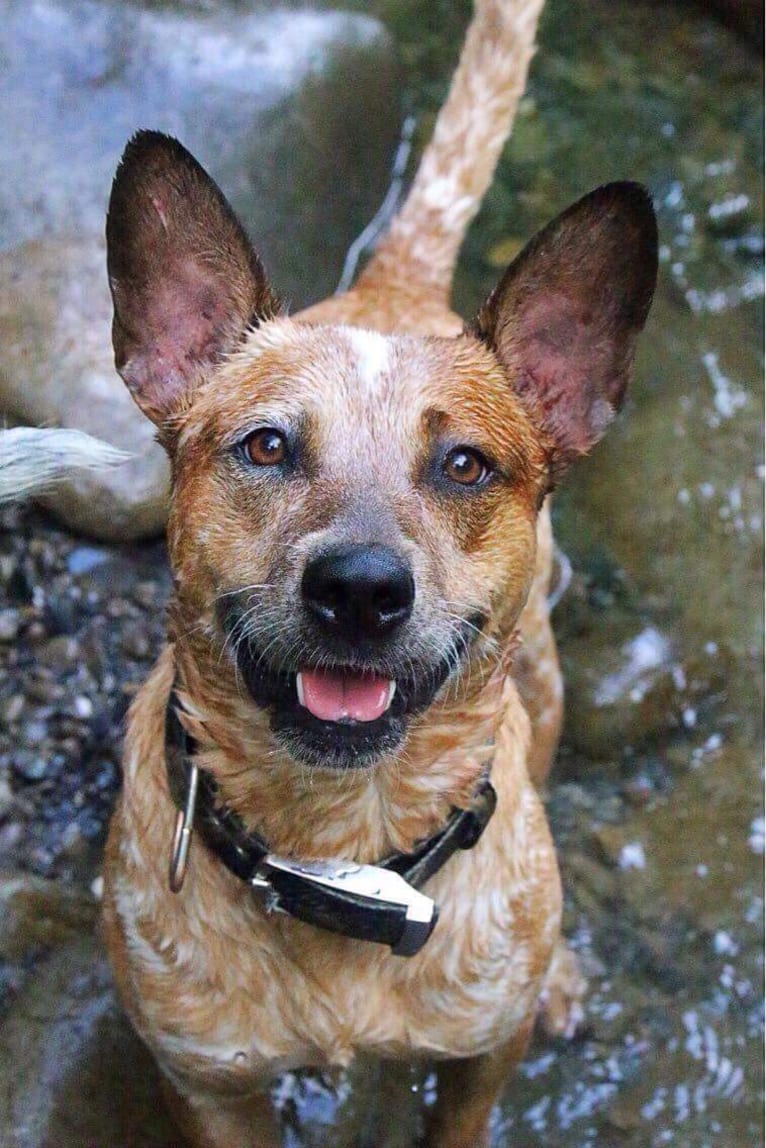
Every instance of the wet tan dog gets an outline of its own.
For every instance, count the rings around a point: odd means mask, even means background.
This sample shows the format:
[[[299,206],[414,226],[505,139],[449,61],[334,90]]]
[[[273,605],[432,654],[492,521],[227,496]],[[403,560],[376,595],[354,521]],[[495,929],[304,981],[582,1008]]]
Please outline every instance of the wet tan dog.
[[[525,80],[540,2],[480,2],[450,94],[403,211],[355,288],[292,319],[282,317],[257,256],[215,185],[178,143],[146,132],[130,143],[115,181],[107,226],[117,365],[139,405],[157,425],[174,467],[169,540],[175,583],[169,644],[132,708],[127,740],[124,788],[111,828],[106,864],[105,917],[112,961],[126,1009],[161,1066],[178,1122],[194,1146],[272,1146],[279,1141],[267,1094],[273,1075],[289,1067],[346,1065],[356,1052],[439,1061],[437,1103],[429,1115],[426,1141],[435,1148],[474,1148],[487,1142],[488,1117],[504,1082],[525,1051],[543,991],[565,1011],[570,993],[559,940],[560,888],[553,847],[537,792],[555,747],[561,711],[561,684],[545,603],[552,553],[545,498],[567,465],[599,439],[623,397],[635,340],[647,316],[656,275],[656,229],[648,196],[634,184],[610,184],[579,201],[530,242],[468,329],[447,308],[452,268],[462,236],[488,184]],[[414,851],[475,803],[489,765],[498,807],[475,847],[454,852],[425,885],[441,914],[429,939],[408,959],[373,941],[343,936],[269,908],[269,900],[232,872],[209,840],[194,839],[183,884],[185,834],[176,840],[172,892],[167,869],[179,801],[169,733],[179,709],[185,801],[197,766],[209,781],[208,808],[285,859],[372,863]]]

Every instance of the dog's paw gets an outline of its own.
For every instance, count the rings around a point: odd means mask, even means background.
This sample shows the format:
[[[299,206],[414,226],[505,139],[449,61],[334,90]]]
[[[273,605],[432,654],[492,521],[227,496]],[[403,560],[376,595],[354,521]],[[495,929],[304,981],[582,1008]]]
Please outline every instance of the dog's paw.
[[[585,1018],[583,1002],[587,988],[587,982],[580,969],[576,955],[561,937],[558,942],[541,992],[539,1017],[544,1031],[548,1036],[572,1039],[583,1025]]]

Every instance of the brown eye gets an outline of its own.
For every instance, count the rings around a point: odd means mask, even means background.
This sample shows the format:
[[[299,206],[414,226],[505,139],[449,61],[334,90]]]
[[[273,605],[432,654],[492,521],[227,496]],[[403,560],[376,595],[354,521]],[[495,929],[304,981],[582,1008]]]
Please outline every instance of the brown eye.
[[[491,469],[484,457],[477,451],[467,447],[460,446],[449,451],[445,458],[443,465],[443,472],[448,479],[465,486],[477,486],[484,482],[490,475]]]
[[[257,466],[275,466],[284,462],[287,456],[287,442],[284,434],[273,428],[263,428],[251,434],[245,441],[243,445],[246,456],[251,463]]]

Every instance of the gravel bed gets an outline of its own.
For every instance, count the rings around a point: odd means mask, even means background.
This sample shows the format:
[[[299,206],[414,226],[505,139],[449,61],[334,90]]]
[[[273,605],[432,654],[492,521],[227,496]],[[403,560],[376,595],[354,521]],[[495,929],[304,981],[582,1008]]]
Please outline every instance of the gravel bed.
[[[162,644],[170,582],[164,542],[116,547],[94,545],[58,530],[52,520],[36,509],[6,508],[0,512],[0,760],[0,867],[24,869],[45,876],[90,878],[99,857],[110,812],[119,783],[119,764],[125,712]]]

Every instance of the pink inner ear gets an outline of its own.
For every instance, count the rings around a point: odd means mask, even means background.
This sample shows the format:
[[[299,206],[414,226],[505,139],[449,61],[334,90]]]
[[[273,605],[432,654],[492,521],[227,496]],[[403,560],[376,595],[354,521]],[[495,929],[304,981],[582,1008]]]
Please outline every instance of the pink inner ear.
[[[160,426],[172,417],[183,395],[192,394],[204,371],[212,369],[221,356],[231,350],[253,320],[272,316],[278,307],[257,254],[220,190],[190,154],[175,140],[156,132],[139,132],[128,144],[114,180],[107,219],[108,270],[114,305],[113,340],[117,365],[139,406]]]
[[[155,285],[151,301],[142,311],[145,327],[140,339],[132,346],[126,343],[124,363],[117,363],[130,389],[140,394],[144,403],[153,411],[161,411],[174,403],[192,379],[198,367],[212,361],[232,322],[231,309],[215,281],[191,258],[169,270],[168,279]]]
[[[566,295],[550,292],[528,303],[518,320],[518,326],[503,335],[513,343],[519,373],[515,384],[519,395],[534,403],[546,428],[562,450],[570,455],[586,452],[602,434],[622,398],[622,382],[615,344],[601,315]],[[514,326],[512,315],[509,325]]]
[[[189,259],[178,267],[176,274],[156,290],[152,325],[158,333],[158,342],[166,342],[169,353],[175,355],[179,368],[210,356],[232,322],[230,300],[221,292],[219,284],[205,275],[204,271],[193,260]]]

